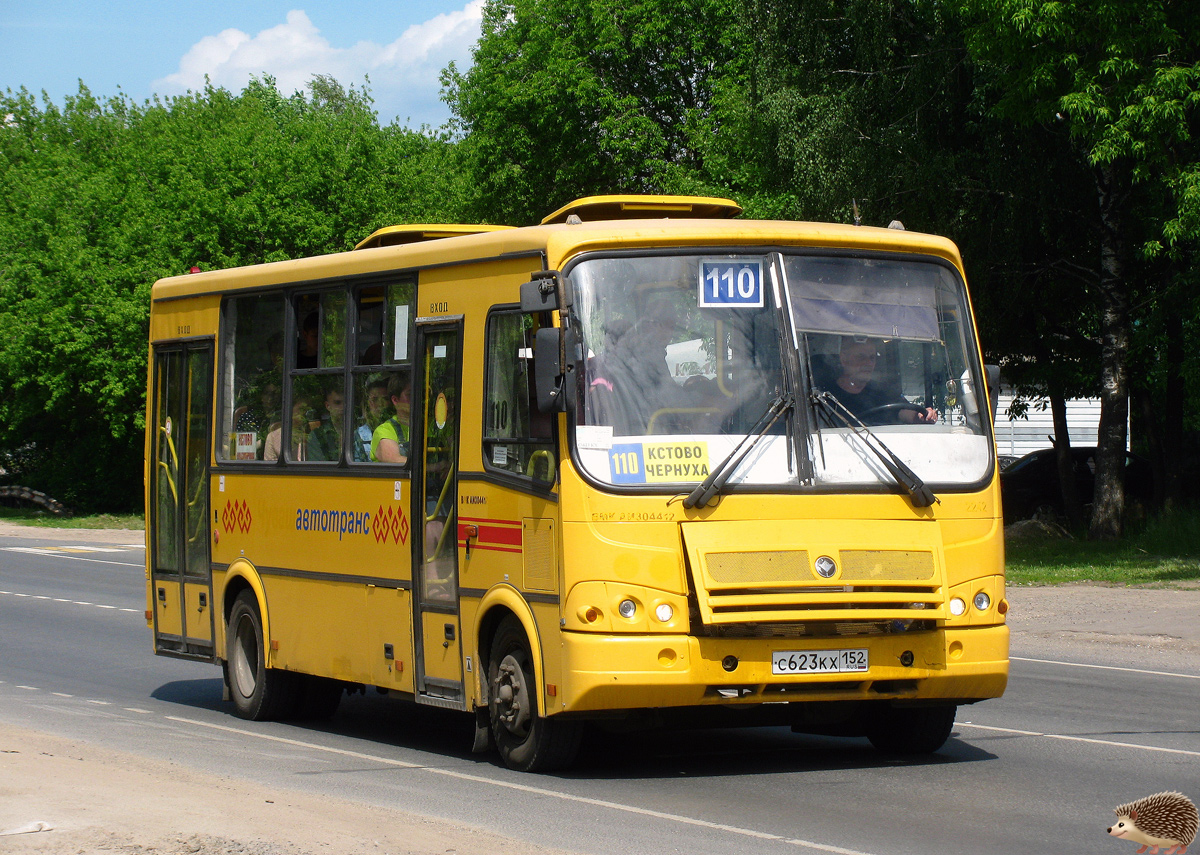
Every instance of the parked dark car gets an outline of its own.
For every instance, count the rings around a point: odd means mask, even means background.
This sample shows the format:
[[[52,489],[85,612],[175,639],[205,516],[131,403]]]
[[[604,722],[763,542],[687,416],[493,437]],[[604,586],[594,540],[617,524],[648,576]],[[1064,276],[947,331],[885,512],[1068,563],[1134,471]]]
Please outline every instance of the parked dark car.
[[[1054,449],[1042,449],[1029,453],[1000,471],[1004,519],[1006,523],[1032,518],[1052,520],[1066,517],[1061,494]],[[1136,501],[1147,506],[1153,498],[1153,476],[1149,461],[1136,455],[1126,454],[1125,485],[1127,506]],[[1096,447],[1077,447],[1071,449],[1076,487],[1080,501],[1086,508],[1092,504],[1095,484]]]

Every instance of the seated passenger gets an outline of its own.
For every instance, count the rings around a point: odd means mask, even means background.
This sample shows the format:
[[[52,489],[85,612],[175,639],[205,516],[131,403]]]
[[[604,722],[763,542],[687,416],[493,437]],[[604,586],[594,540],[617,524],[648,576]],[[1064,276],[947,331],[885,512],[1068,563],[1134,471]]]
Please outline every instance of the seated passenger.
[[[589,381],[589,395],[595,399],[587,416],[591,423],[610,423],[618,435],[646,434],[654,414],[660,409],[690,406],[691,401],[674,379],[666,362],[667,346],[686,334],[667,299],[652,302],[641,319],[628,328],[606,329],[605,352],[595,361]]]
[[[233,414],[234,430],[240,434],[250,434],[249,440],[254,452],[250,452],[249,447],[237,451],[237,459],[262,459],[265,439],[272,427],[278,425],[281,399],[279,383],[275,376],[267,373],[259,379],[257,391],[252,391],[247,394],[247,402],[235,410]]]
[[[388,378],[387,385],[388,394],[395,411],[394,415],[379,425],[372,434],[370,457],[372,461],[404,465],[408,464],[411,408],[411,382],[408,374],[393,374]]]
[[[343,421],[345,398],[342,388],[332,388],[327,391],[324,402],[326,411],[319,426],[314,429],[309,436],[307,444],[308,460],[335,461],[341,459]]]
[[[371,459],[370,454],[374,430],[384,421],[388,414],[389,402],[387,391],[387,380],[383,378],[370,380],[362,395],[360,409],[361,419],[355,431],[355,440],[353,444],[353,459],[357,462],[365,462]]]
[[[292,422],[289,455],[293,460],[305,460],[307,456],[307,438],[312,428],[320,423],[314,419],[311,410],[311,403],[306,397],[300,396],[293,401],[292,410]],[[281,452],[282,434],[282,424],[274,426],[266,438],[263,459],[269,461],[278,460]]]
[[[865,424],[905,423],[931,424],[937,422],[938,416],[934,409],[913,404],[897,392],[884,388],[882,380],[876,376],[875,369],[881,343],[878,339],[855,336],[842,336],[838,358],[838,376],[830,383],[822,383],[818,379],[818,386],[833,394],[844,407]]]

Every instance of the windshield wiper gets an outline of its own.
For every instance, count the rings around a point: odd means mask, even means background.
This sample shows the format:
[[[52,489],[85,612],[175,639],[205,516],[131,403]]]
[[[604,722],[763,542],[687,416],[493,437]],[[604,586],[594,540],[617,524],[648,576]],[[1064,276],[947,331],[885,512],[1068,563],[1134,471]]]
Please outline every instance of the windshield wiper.
[[[914,507],[923,508],[941,502],[929,489],[916,473],[891,451],[876,434],[851,412],[833,395],[827,391],[815,390],[812,395],[812,400],[827,415],[851,429],[855,436],[880,460],[896,482],[908,495]]]
[[[771,403],[749,432],[743,437],[726,458],[711,471],[707,478],[696,487],[683,501],[683,506],[689,509],[693,507],[705,508],[708,503],[723,487],[742,460],[767,433],[783,413],[790,411],[794,405],[794,397],[790,395],[779,395]]]

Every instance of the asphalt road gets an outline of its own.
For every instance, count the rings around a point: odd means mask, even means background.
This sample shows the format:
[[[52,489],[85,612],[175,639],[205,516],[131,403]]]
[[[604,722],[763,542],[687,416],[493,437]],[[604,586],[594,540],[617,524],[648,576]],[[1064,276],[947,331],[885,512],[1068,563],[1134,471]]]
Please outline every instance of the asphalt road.
[[[1129,845],[1105,836],[1115,806],[1163,790],[1179,790],[1200,802],[1200,671],[1192,665],[1144,670],[1136,650],[1097,657],[1073,656],[1053,647],[1020,650],[1005,698],[960,709],[954,736],[940,754],[920,762],[885,760],[865,742],[794,735],[784,729],[690,731],[595,737],[577,769],[559,776],[522,775],[505,770],[494,757],[469,754],[470,725],[462,718],[368,695],[347,698],[335,720],[321,727],[241,721],[223,701],[216,667],[153,656],[145,621],[143,553],[133,538],[121,543],[82,543],[63,532],[42,537],[0,538],[0,721],[256,782],[419,813],[579,853],[868,853],[1031,853],[1082,845],[1095,852],[1125,852]]]

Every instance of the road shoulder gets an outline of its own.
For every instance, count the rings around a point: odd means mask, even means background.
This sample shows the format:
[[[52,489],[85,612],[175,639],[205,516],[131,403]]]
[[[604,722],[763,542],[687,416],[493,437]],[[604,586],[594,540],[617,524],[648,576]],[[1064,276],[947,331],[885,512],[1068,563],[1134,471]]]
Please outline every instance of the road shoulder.
[[[459,855],[551,855],[560,851],[519,842],[483,831],[398,811],[266,787],[250,782],[199,773],[182,765],[153,760],[23,728],[0,724],[0,850],[9,855],[70,855],[93,852],[169,855],[357,855],[371,852],[418,855],[452,853]],[[43,824],[47,830],[20,832]]]

